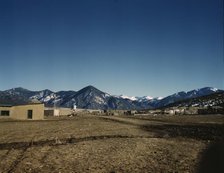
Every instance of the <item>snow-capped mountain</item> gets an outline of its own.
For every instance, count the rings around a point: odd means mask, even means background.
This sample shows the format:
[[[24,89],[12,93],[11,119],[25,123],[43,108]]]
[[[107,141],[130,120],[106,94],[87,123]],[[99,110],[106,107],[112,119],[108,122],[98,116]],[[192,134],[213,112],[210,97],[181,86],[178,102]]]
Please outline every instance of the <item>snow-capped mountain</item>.
[[[224,91],[220,91],[222,92],[215,92],[211,94],[198,97],[191,98],[175,102],[171,104],[164,106],[167,107],[206,107],[219,106],[224,107]]]
[[[147,109],[158,108],[163,107],[176,102],[183,100],[195,98],[215,93],[218,93],[222,91],[211,87],[207,87],[186,92],[182,91],[171,95],[164,98],[158,97],[154,98],[149,96],[137,97],[130,97],[122,95],[118,96],[114,96],[99,90],[92,86],[88,86],[78,91],[62,91],[54,92],[48,89],[39,91],[31,91],[20,87],[11,89],[4,91],[0,91],[0,104],[24,104],[29,102],[33,100],[37,100],[40,102],[45,103],[46,107],[47,106],[72,107],[75,103],[78,108],[99,109]]]
[[[154,105],[152,106],[157,108],[159,107],[163,107],[167,105],[171,104],[178,101],[187,99],[194,98],[207,95],[218,92],[223,91],[215,88],[209,87],[203,87],[205,88],[201,88],[199,89],[193,90],[186,92],[183,91],[173,94],[162,99]]]
[[[116,97],[126,99],[128,99],[133,101],[138,100],[137,97],[131,96],[133,97],[130,97],[125,95],[121,95]]]
[[[150,96],[144,96],[142,97],[136,97],[139,102],[145,101],[149,101],[155,99],[157,99]]]
[[[47,89],[45,90],[43,90],[38,92],[34,92],[35,94],[30,97],[29,97],[32,101],[32,99],[36,99],[42,102],[46,102],[49,101],[49,100],[54,98],[54,92],[51,91]]]
[[[84,108],[95,109],[95,108],[99,109],[103,109],[105,108],[107,103],[106,100],[107,100],[109,96],[110,95],[99,90],[92,86],[88,86],[80,90],[70,97],[69,100],[63,102],[62,105],[66,107],[70,107],[74,104],[78,105],[77,106],[77,107]]]
[[[145,96],[141,97],[133,96],[130,97],[125,95],[121,95],[116,97],[126,99],[128,99],[132,101],[137,101],[141,102],[144,101],[148,101],[154,99],[153,97],[149,96]]]
[[[136,101],[140,102],[151,101],[160,100],[164,98],[162,97],[158,97],[144,96],[140,97],[136,96],[132,96],[130,97],[125,95],[121,95],[119,96],[114,96],[116,97],[126,99],[128,99],[132,101]]]

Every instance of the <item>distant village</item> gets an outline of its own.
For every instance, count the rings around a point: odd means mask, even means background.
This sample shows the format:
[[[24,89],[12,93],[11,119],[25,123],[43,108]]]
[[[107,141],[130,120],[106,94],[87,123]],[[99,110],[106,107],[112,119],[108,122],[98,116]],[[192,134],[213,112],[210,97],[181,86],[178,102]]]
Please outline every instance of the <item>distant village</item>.
[[[224,108],[220,106],[194,107],[172,107],[160,109],[148,110],[100,110],[88,109],[84,109],[76,108],[78,107],[74,104],[72,108],[54,107],[47,107],[42,103],[29,103],[31,104],[21,105],[12,106],[10,105],[0,105],[0,117],[3,118],[9,118],[21,120],[42,120],[46,117],[60,117],[64,116],[71,117],[79,115],[83,115],[88,114],[92,115],[111,116],[127,115],[130,116],[144,115],[153,116],[165,115],[170,116],[191,115],[195,115],[218,114],[223,114],[224,116]]]

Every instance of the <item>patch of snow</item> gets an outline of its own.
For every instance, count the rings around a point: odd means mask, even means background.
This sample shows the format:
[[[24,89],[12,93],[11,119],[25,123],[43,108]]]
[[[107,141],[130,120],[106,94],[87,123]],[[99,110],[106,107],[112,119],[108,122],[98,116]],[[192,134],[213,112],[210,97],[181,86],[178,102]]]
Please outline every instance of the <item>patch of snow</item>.
[[[193,104],[192,107],[195,107],[200,105],[197,103]]]
[[[211,90],[215,92],[219,90],[216,88],[211,88]]]
[[[48,96],[42,99],[44,100],[42,101],[47,102],[51,100],[51,96]]]
[[[43,91],[39,94],[41,98],[42,97],[44,96],[44,92]]]
[[[105,93],[104,97],[107,98],[105,97],[110,97],[111,95],[107,93]]]
[[[119,98],[128,99],[132,101],[144,102],[145,101],[160,100],[164,98],[162,97],[155,97],[155,98],[151,96],[147,96],[137,97],[133,96],[129,97],[131,96],[122,95],[118,96],[114,95],[114,97]]]
[[[158,97],[154,99],[161,100],[165,97]]]
[[[147,101],[155,99],[154,98],[150,96],[145,96],[141,97],[136,97],[138,100],[140,102]]]
[[[147,100],[152,100],[154,98],[150,96],[144,96],[143,98]]]
[[[55,103],[60,102],[62,100],[60,99],[56,99],[52,102]]]
[[[96,102],[100,104],[104,104],[105,103],[103,99],[97,96],[96,95],[95,100]]]
[[[138,99],[137,98],[133,96],[131,97],[123,95],[120,95],[120,98],[127,99],[134,101]]]

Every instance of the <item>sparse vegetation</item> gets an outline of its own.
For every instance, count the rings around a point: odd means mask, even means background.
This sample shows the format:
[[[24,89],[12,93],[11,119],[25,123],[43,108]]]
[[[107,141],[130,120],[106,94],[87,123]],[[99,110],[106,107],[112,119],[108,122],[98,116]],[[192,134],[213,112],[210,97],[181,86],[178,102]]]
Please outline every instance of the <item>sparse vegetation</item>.
[[[201,163],[203,153],[210,144],[224,140],[224,116],[215,115],[211,116],[158,116],[154,117],[148,116],[97,116],[83,115],[72,117],[60,117],[58,118],[50,117],[46,120],[40,121],[19,121],[3,119],[0,120],[0,156],[1,160],[0,167],[1,172],[99,172],[196,172]]]

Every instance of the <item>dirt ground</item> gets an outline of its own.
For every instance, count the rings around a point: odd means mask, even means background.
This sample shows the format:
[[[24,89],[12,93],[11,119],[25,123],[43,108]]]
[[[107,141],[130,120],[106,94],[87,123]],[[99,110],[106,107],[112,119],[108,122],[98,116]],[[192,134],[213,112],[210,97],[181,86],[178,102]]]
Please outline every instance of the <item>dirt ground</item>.
[[[140,172],[164,173],[187,172],[207,172],[211,169],[215,173],[223,168],[224,146],[222,142],[224,138],[224,116],[219,115],[199,116],[174,116],[170,117],[164,116],[158,116],[154,117],[150,116],[101,116],[85,115],[83,116],[56,118],[50,118],[40,121],[19,121],[4,119],[0,119],[0,172],[19,173],[31,172],[38,173],[45,172],[58,173],[87,172],[112,173],[123,172],[127,173]]]

